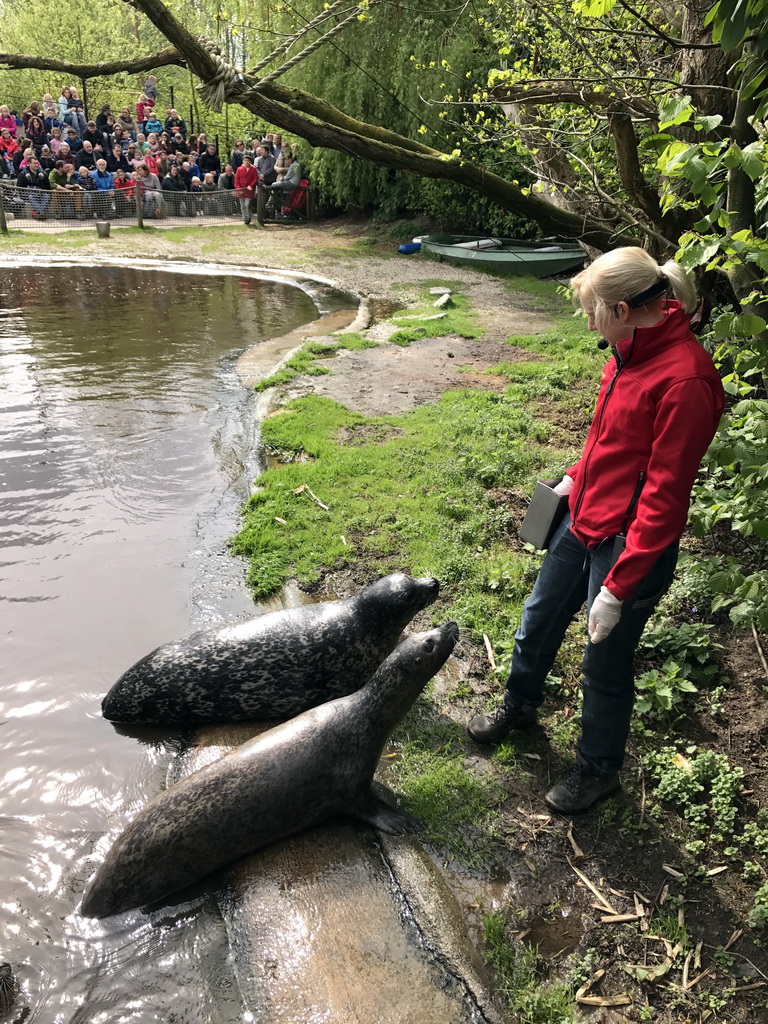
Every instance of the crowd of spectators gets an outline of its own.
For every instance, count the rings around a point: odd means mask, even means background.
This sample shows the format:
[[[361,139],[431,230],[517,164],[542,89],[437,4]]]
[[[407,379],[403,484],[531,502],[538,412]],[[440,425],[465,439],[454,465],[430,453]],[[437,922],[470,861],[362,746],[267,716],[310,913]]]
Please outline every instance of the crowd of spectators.
[[[237,140],[228,162],[223,164],[216,145],[204,133],[190,134],[185,121],[174,108],[166,108],[163,121],[157,103],[157,81],[149,75],[135,105],[135,113],[126,105],[116,115],[106,103],[94,120],[89,120],[75,87],[64,87],[57,101],[49,92],[19,113],[0,104],[0,178],[17,188],[2,190],[3,206],[18,215],[28,205],[30,216],[42,220],[47,217],[134,216],[138,192],[145,217],[188,216],[240,212],[245,225],[251,223],[257,184],[269,188],[268,212],[278,213],[303,176],[294,150],[275,132],[249,143]]]

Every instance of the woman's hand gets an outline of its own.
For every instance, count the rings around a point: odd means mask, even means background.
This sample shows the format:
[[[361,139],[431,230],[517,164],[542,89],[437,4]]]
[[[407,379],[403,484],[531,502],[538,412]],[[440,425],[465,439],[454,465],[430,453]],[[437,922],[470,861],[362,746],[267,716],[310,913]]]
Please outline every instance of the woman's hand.
[[[588,632],[590,641],[595,645],[607,638],[618,623],[620,619],[623,601],[613,595],[606,587],[602,586],[590,609],[588,623]]]

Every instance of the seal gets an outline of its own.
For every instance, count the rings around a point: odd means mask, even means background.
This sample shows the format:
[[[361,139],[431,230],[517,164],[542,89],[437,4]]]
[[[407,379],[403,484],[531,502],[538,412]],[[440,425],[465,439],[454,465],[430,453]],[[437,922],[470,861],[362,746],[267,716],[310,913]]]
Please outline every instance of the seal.
[[[114,683],[101,704],[104,717],[114,722],[137,724],[180,724],[228,722],[262,718],[288,718],[327,701],[349,694],[372,674],[395,647],[406,624],[437,597],[440,583],[432,577],[414,579],[400,573],[378,580],[354,598],[277,611],[244,622],[202,631],[157,648],[130,668]]]
[[[444,665],[458,638],[458,626],[452,622],[405,639],[358,691],[307,711],[245,743],[164,791],[142,810],[117,839],[88,887],[80,912],[83,916],[103,918],[158,901],[248,853],[307,829],[335,815],[348,815],[395,835],[419,829],[420,821],[391,807],[378,794],[383,789],[372,779],[389,732],[400,721],[431,677]]]
[[[5,1015],[11,1008],[18,994],[19,988],[10,963],[3,961],[0,965],[0,1015]]]

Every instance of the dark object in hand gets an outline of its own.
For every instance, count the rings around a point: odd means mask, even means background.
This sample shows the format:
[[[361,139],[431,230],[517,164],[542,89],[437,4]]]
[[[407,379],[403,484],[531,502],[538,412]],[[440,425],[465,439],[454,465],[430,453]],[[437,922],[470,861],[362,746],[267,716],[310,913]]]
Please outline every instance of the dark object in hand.
[[[537,482],[525,517],[519,531],[519,538],[540,550],[546,549],[554,533],[564,517],[568,507],[568,497],[558,495],[553,489],[563,478]]]

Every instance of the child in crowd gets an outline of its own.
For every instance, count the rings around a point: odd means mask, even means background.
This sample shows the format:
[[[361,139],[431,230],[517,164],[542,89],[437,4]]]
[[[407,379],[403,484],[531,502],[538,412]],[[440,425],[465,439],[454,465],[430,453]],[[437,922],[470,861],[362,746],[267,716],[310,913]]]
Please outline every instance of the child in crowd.
[[[149,98],[144,92],[139,97],[136,104],[136,120],[137,124],[143,124],[153,114],[154,101]]]
[[[155,114],[150,109],[147,113],[147,116],[144,123],[144,130],[145,134],[155,133],[157,135],[161,135],[163,131],[163,126]]]
[[[0,131],[7,129],[11,137],[15,138],[17,134],[17,129],[18,127],[16,119],[11,113],[8,106],[4,105],[0,105]]]
[[[203,204],[201,181],[199,177],[195,175],[191,178],[191,182],[188,190],[192,198],[192,202],[195,216],[203,216],[203,211],[202,202]]]

